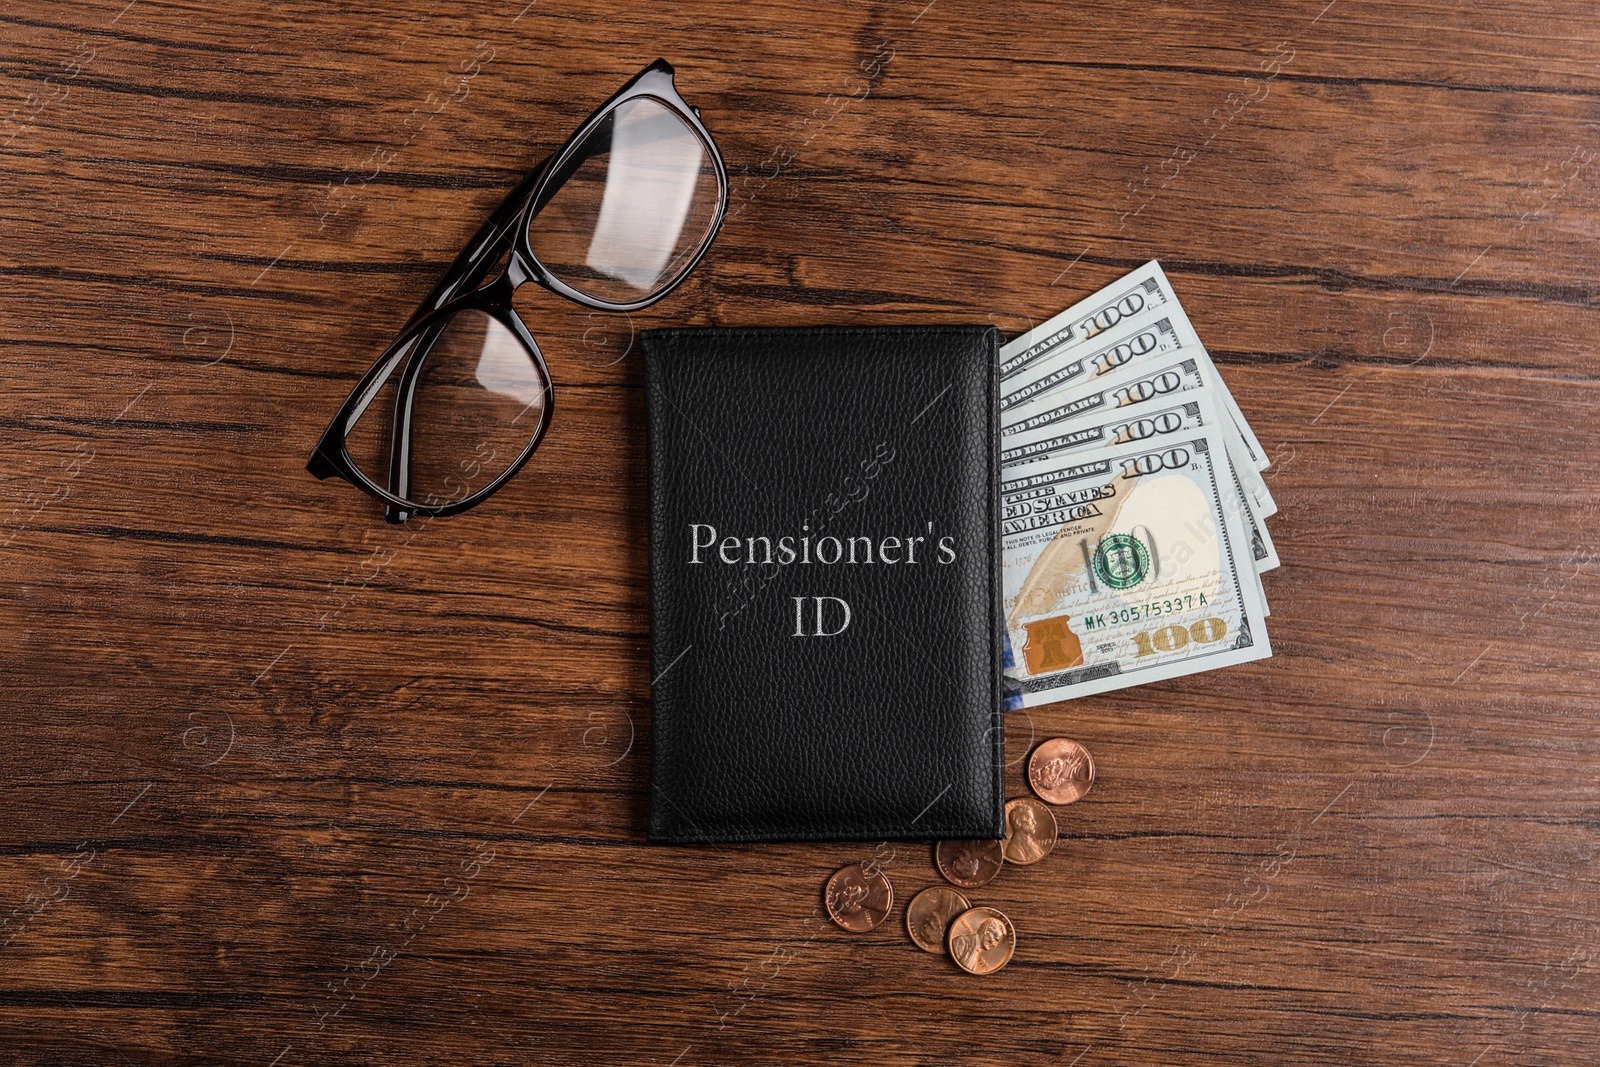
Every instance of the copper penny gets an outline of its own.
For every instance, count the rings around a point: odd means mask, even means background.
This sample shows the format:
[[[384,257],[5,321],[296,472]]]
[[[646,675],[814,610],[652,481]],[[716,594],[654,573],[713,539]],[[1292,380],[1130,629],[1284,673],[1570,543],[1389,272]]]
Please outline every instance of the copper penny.
[[[978,888],[992,881],[999,873],[1004,861],[1002,846],[1000,840],[976,840],[954,839],[937,842],[935,850],[935,863],[942,876],[953,884],[965,888]]]
[[[1003,842],[1003,854],[1007,863],[1021,865],[1036,863],[1052,851],[1057,841],[1057,825],[1054,815],[1044,803],[1032,798],[1017,798],[1006,803],[1005,810],[1006,837]]]
[[[1033,753],[1029,760],[1028,777],[1030,785],[1037,795],[1050,804],[1065,805],[1074,802],[1089,792],[1095,778],[1095,764],[1089,752],[1077,742],[1064,738],[1055,738],[1042,743]]]
[[[956,964],[969,973],[981,975],[997,971],[1009,961],[1015,949],[1015,932],[1009,919],[995,908],[979,907],[960,914],[950,925],[948,936],[949,951]]]
[[[909,936],[918,947],[930,953],[942,954],[946,952],[946,936],[950,922],[957,916],[971,908],[970,901],[956,890],[936,886],[922,890],[911,900],[906,909],[906,923]]]
[[[893,902],[893,888],[886,876],[878,869],[869,875],[860,863],[841,868],[829,879],[825,892],[825,904],[832,920],[841,927],[852,932],[867,932],[882,924],[892,910]]]

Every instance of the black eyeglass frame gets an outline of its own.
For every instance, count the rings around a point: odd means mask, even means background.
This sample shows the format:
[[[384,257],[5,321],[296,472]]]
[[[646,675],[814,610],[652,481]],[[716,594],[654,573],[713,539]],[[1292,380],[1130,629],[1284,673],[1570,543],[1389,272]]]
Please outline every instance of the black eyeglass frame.
[[[697,111],[677,93],[672,65],[659,58],[640,72],[586,118],[555,153],[540,163],[499,205],[420,304],[398,336],[357,383],[326,428],[306,466],[317,479],[339,477],[385,503],[385,518],[392,523],[405,522],[413,515],[446,516],[463,512],[487,499],[515,475],[534,453],[548,428],[554,410],[554,384],[540,348],[511,304],[514,291],[529,280],[580,305],[603,311],[628,312],[650,306],[671,293],[689,276],[714,241],[728,213],[729,182],[723,158]],[[626,103],[646,97],[669,109],[696,133],[711,158],[719,184],[716,211],[698,248],[663,288],[635,301],[613,301],[582,292],[550,271],[533,252],[529,235],[539,212],[588,157],[582,150],[590,135]],[[506,327],[526,350],[542,384],[540,420],[525,448],[502,472],[482,488],[459,500],[434,505],[409,499],[411,422],[416,387],[426,360],[447,322],[461,311],[480,311]],[[379,486],[355,465],[345,444],[350,431],[395,371],[399,370],[390,447],[389,488]],[[511,246],[505,268],[491,281],[484,278],[505,252],[508,238]]]

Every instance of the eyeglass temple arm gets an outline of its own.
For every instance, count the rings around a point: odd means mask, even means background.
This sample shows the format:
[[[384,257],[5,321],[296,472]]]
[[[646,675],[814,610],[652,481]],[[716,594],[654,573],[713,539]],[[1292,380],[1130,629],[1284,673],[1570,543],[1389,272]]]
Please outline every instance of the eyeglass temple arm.
[[[461,292],[479,285],[508,242],[516,240],[512,228],[521,218],[532,196],[552,162],[552,157],[545,157],[502,201],[420,304],[408,322],[408,326],[445,303]],[[610,151],[610,137],[590,135],[562,164],[544,187],[552,192],[559,188],[587,161]],[[612,122],[609,114],[602,118],[604,125]]]

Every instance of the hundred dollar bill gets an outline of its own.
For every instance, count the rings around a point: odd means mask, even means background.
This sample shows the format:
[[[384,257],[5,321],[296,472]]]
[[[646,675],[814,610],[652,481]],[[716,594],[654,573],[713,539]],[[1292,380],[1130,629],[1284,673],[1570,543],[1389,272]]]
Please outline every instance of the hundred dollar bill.
[[[1240,470],[1230,454],[1226,463],[1227,473],[1233,480],[1233,493],[1224,495],[1224,508],[1238,512],[1259,584],[1259,575],[1280,566],[1281,562],[1264,520],[1256,513],[1247,497]],[[1270,615],[1263,588],[1260,600],[1264,614]]]
[[[1199,388],[1182,395],[1174,384],[1161,404],[1119,405],[1115,402],[1091,407],[1074,420],[1002,439],[1002,494],[1060,481],[1076,462],[1075,453],[1139,443],[1153,449],[1169,438],[1189,436],[1210,428],[1222,435],[1227,459],[1220,469],[1225,478],[1221,491],[1224,507],[1238,513],[1256,573],[1279,566],[1277,552],[1257,511],[1247,494],[1228,440],[1232,428],[1216,406],[1214,393]],[[1185,372],[1183,364],[1161,373],[1174,379]],[[1192,360],[1187,371],[1193,375]]]
[[[1223,512],[1238,524],[1244,536],[1237,543],[1247,547],[1252,567],[1240,571],[1245,599],[1267,617],[1272,613],[1259,575],[1280,565],[1280,559],[1263,522],[1259,522],[1251,513],[1232,462],[1224,453],[1224,459],[1216,466],[1219,477],[1218,498]],[[1070,491],[1070,486],[1080,478],[1085,457],[1069,457],[1064,461],[1038,461],[1005,470],[1006,480],[1002,482],[1002,503],[1010,496],[1027,499],[1034,507],[1050,497],[1040,489]],[[1215,427],[1223,420],[1213,407],[1207,419],[1196,419],[1205,426],[1190,433],[1203,432],[1204,427]],[[1146,452],[1158,452],[1163,446],[1147,439],[1141,442]]]
[[[1009,424],[1038,412],[1023,405],[1051,402],[1040,398],[1076,382],[1085,382],[1110,373],[1138,359],[1171,349],[1173,344],[1184,346],[1208,371],[1225,413],[1233,420],[1239,432],[1247,464],[1264,471],[1271,463],[1193,328],[1157,261],[1152,261],[1101,293],[1120,293],[1125,282],[1137,279],[1144,290],[1138,301],[1139,310],[1118,314],[1092,336],[1101,343],[1083,348],[1084,332],[1065,329],[1071,322],[1051,334],[1049,328],[1082,307],[1093,304],[1100,293],[1001,349],[1002,369],[1008,364],[1007,349],[1037,333],[1041,338],[1011,358],[1030,357],[1009,377],[1003,377],[1001,402],[1002,421]],[[1157,347],[1150,328],[1163,318],[1168,322],[1167,347]]]
[[[1038,415],[1048,406],[1059,405],[1096,380],[1130,365],[1142,365],[1143,361],[1176,351],[1180,344],[1175,331],[1169,326],[1160,329],[1136,316],[1118,329],[1106,332],[1092,343],[1058,348],[1033,367],[1028,374],[1002,383],[999,403],[1002,423],[1009,426]],[[1133,323],[1143,323],[1136,330]]]
[[[1215,365],[1183,307],[1175,300],[1167,311],[1167,316],[1171,324],[1177,331],[1185,346],[1193,345],[1210,382],[1217,391],[1222,408],[1229,416],[1242,436],[1246,454],[1244,460],[1261,472],[1270,467],[1271,461]],[[1163,274],[1158,275],[1163,285],[1170,285]]]
[[[1022,407],[1028,413],[1045,404],[1052,405],[1002,427],[1002,463],[1018,462],[1061,451],[1089,432],[1084,422],[1103,422],[1110,408],[1127,417],[1112,423],[1130,440],[1142,433],[1170,432],[1179,428],[1162,409],[1203,396],[1215,402],[1214,375],[1209,377],[1192,351],[1186,352],[1182,341],[1164,317],[1137,336],[1161,358],[1135,359],[1077,389],[1067,391],[1070,397],[1055,390]],[[1247,492],[1252,515],[1261,520],[1275,514],[1278,509],[1260,472],[1248,460],[1243,438],[1231,421],[1225,425],[1229,455]],[[1140,408],[1138,415],[1121,409]]]
[[[1171,288],[1163,276],[1157,279],[1160,269],[1155,260],[1140,268],[1003,346],[1000,351],[1002,380],[1009,379],[1019,374],[1053,351],[1094,337],[1131,316],[1173,300]]]
[[[1145,443],[1113,447],[1078,457],[1060,478],[1030,485],[1013,485],[1002,491],[1003,572],[1012,706],[1030,706],[1161,680],[1270,656],[1263,608],[1254,595],[1239,547],[1244,536],[1238,515],[1223,507],[1226,455],[1220,434],[1211,428],[1151,448]]]

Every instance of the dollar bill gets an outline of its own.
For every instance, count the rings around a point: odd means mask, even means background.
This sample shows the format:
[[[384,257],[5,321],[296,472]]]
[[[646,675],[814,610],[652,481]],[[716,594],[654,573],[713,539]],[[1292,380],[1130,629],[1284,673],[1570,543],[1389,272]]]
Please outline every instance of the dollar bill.
[[[1002,465],[1064,450],[1089,432],[1084,422],[1101,422],[1110,408],[1130,417],[1113,423],[1125,436],[1177,430],[1181,427],[1161,408],[1200,396],[1217,400],[1212,384],[1219,380],[1204,370],[1196,353],[1184,351],[1183,342],[1164,317],[1138,335],[1160,358],[1136,359],[1071,392],[1070,399],[1054,391],[1038,400],[1051,406],[1023,416],[1002,428]],[[1278,508],[1260,472],[1250,463],[1243,439],[1231,421],[1225,426],[1229,455],[1246,490],[1252,514],[1259,520],[1275,514]],[[1137,417],[1121,409],[1141,408]],[[1024,409],[1031,411],[1037,406],[1029,403]]]
[[[1119,329],[1106,332],[1092,343],[1058,348],[1033,367],[1031,373],[1002,384],[999,404],[1003,424],[1010,425],[1040,414],[1046,406],[1058,405],[1063,398],[1076,397],[1079,391],[1098,379],[1128,366],[1175,351],[1179,344],[1175,329],[1146,324],[1135,330],[1137,317]]]
[[[1009,479],[1001,491],[1006,627],[1010,650],[1008,671],[1015,706],[1031,706],[1180,676],[1270,656],[1263,601],[1243,551],[1245,536],[1239,512],[1223,504],[1229,489],[1225,441],[1216,427],[1163,440],[1157,447],[1141,441],[1082,454],[1056,471]]]
[[[1000,351],[1002,380],[1008,379],[1020,374],[1054,351],[1095,337],[1132,316],[1172,301],[1171,289],[1155,260],[1140,268],[1003,346]]]
[[[1093,380],[1141,359],[1151,358],[1184,346],[1208,371],[1225,413],[1233,420],[1241,438],[1245,462],[1260,472],[1271,464],[1176,297],[1158,261],[1151,261],[1119,282],[1002,347],[1002,421],[1008,424],[1039,414],[1041,405],[1051,403],[1062,387]],[[1078,309],[1097,307],[1108,310],[1099,321],[1108,323],[1091,334],[1079,326],[1084,320]],[[1018,344],[1037,334],[1038,339],[1021,348]],[[1161,320],[1168,322],[1164,331],[1152,329]],[[1121,294],[1124,304],[1106,303]],[[1008,376],[1003,368],[1014,364],[1016,369]],[[1083,347],[1088,339],[1098,340],[1097,345]]]
[[[1245,449],[1244,460],[1260,472],[1270,468],[1271,461],[1211,358],[1182,305],[1175,300],[1165,311],[1165,316],[1176,331],[1185,348],[1192,346],[1213,387],[1217,390],[1220,404],[1241,435]],[[1163,274],[1158,274],[1163,285],[1170,285]]]
[[[1232,478],[1232,492],[1224,494],[1223,504],[1226,510],[1237,512],[1242,525],[1259,586],[1259,575],[1280,566],[1281,562],[1274,544],[1268,532],[1264,519],[1256,513],[1247,497],[1240,469],[1229,453],[1226,464],[1227,474]],[[1263,588],[1260,599],[1264,614],[1270,615]]]
[[[1231,445],[1230,424],[1217,408],[1214,394],[1202,388],[1189,390],[1183,396],[1175,382],[1186,373],[1199,380],[1191,360],[1160,373],[1169,389],[1159,406],[1136,400],[1133,405],[1117,404],[1116,399],[1094,406],[1069,423],[1048,426],[1001,440],[1002,494],[1059,481],[1072,466],[1074,453],[1138,443],[1158,449],[1161,441],[1212,429],[1221,435],[1228,454],[1221,469],[1226,481],[1221,489],[1224,508],[1238,513],[1256,573],[1279,566],[1278,554],[1244,486]]]

